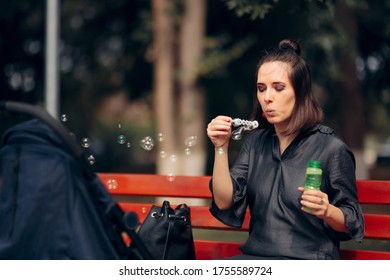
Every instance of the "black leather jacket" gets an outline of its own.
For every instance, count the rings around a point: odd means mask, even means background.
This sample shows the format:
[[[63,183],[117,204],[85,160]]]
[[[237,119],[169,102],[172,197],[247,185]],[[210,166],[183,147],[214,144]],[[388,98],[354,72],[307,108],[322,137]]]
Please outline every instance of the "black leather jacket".
[[[333,134],[333,130],[323,125],[316,125],[311,129],[297,136],[284,152],[280,154],[279,143],[273,127],[258,130],[251,133],[246,140],[235,162],[230,171],[233,184],[233,206],[226,210],[219,210],[213,199],[209,210],[218,219],[229,226],[240,227],[244,218],[247,206],[249,206],[251,217],[249,233],[249,239],[240,247],[243,253],[271,259],[339,259],[339,241],[353,239],[361,241],[364,234],[364,221],[362,212],[358,203],[355,174],[355,161],[354,156],[347,146]],[[320,161],[323,171],[321,191],[327,193],[330,203],[339,208],[343,212],[348,233],[343,233],[335,231],[321,219],[302,211],[300,202],[301,194],[296,188],[304,185],[306,169],[310,160]],[[212,192],[212,180],[209,186]]]

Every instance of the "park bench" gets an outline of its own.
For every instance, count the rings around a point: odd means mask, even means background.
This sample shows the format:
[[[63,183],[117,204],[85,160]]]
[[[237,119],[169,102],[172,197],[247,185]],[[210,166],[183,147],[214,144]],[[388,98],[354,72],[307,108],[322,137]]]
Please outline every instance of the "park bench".
[[[161,175],[143,174],[97,173],[99,177],[124,211],[134,211],[139,217],[140,224],[144,220],[152,204],[160,204],[164,200],[169,200],[172,205],[186,203],[191,207],[191,221],[194,233],[196,255],[197,259],[219,259],[232,256],[240,253],[239,246],[246,238],[246,233],[249,227],[249,213],[247,213],[243,226],[239,229],[227,226],[215,219],[209,212],[209,207],[211,196],[209,189],[210,176],[181,176],[169,177]],[[357,182],[359,201],[364,212],[365,224],[365,238],[362,243],[354,242],[342,242],[341,255],[342,259],[371,260],[390,259],[390,181],[366,180],[361,180]]]

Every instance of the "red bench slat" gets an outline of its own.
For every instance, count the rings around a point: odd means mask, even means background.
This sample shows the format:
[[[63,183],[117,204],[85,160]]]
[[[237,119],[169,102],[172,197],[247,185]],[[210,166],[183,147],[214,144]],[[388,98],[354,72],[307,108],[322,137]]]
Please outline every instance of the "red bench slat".
[[[117,188],[109,190],[111,194],[116,195],[147,196],[162,196],[183,197],[206,198],[211,198],[211,194],[208,186],[211,176],[175,176],[174,181],[170,182],[166,176],[150,174],[135,174],[99,173],[98,175],[102,182],[107,185],[108,180],[115,179],[117,183]],[[357,183],[359,202],[365,204],[390,204],[390,181],[372,180],[358,180]]]
[[[196,257],[198,260],[221,259],[233,256],[242,253],[239,249],[241,243],[235,242],[219,242],[213,241],[195,240],[195,249],[197,253]],[[346,259],[369,260],[390,260],[390,252],[384,251],[360,250],[347,250],[343,249],[340,252],[341,259],[348,260]]]
[[[372,180],[357,180],[357,184],[359,203],[366,204],[390,204],[390,181]]]
[[[175,176],[173,181],[169,181],[167,176],[148,174],[119,174],[99,173],[98,175],[102,182],[106,185],[109,180],[116,179],[117,187],[109,190],[110,193],[114,195],[148,196],[158,196],[182,197],[205,198],[211,198],[211,194],[208,188],[209,181],[211,177],[209,176]]]
[[[238,242],[225,242],[211,241],[199,240],[195,240],[195,244],[196,258],[199,260],[221,259],[235,255],[242,254],[238,247],[242,244]]]
[[[370,214],[364,214],[365,224],[365,238],[380,239],[390,239],[390,215]]]
[[[360,260],[390,260],[390,252],[384,251],[361,250],[360,250],[341,250],[340,255],[341,255],[341,259],[348,260],[348,259],[353,260],[353,259]]]

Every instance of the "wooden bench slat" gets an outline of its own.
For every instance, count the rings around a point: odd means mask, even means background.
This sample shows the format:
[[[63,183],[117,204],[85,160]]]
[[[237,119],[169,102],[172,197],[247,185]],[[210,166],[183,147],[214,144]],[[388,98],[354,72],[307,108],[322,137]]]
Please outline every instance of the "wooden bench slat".
[[[239,249],[241,243],[237,242],[222,242],[199,240],[195,240],[195,249],[197,253],[197,259],[201,260],[216,259],[221,259],[233,256],[242,253]],[[341,259],[348,259],[371,260],[390,260],[390,252],[384,251],[360,250],[348,250],[344,249],[340,251]]]
[[[390,215],[376,214],[364,214],[365,224],[365,238],[380,239],[390,239]]]
[[[199,240],[195,240],[194,243],[195,244],[196,258],[199,260],[222,259],[243,253],[238,249],[241,243],[237,242],[223,242],[215,241]]]
[[[209,176],[175,176],[173,182],[169,181],[166,176],[149,174],[146,175],[142,174],[122,174],[111,174],[99,173],[98,175],[102,182],[108,187],[107,182],[112,179],[115,179],[117,187],[109,190],[109,192],[114,195],[122,195],[164,197],[180,197],[203,198],[211,198],[211,194],[208,188],[209,181],[211,177]]]
[[[166,176],[150,174],[120,174],[98,173],[98,175],[102,182],[107,186],[108,180],[115,179],[117,183],[117,187],[114,189],[109,189],[109,192],[114,195],[148,196],[177,197],[211,198],[211,194],[208,186],[211,176],[176,176],[174,181],[170,182]],[[358,180],[357,183],[359,202],[366,204],[390,204],[390,181],[372,180]]]
[[[366,204],[390,204],[390,181],[372,180],[357,180],[357,184],[359,203]]]
[[[341,250],[340,253],[341,259],[348,260],[390,260],[390,252],[386,251],[382,251],[362,250]]]

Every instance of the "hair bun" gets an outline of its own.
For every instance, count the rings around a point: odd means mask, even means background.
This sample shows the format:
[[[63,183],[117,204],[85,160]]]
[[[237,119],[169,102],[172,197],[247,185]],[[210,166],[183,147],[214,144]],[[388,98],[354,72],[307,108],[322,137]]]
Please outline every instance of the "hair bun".
[[[285,39],[279,42],[278,48],[282,50],[290,50],[294,51],[297,55],[300,55],[301,53],[301,49],[298,43],[299,42],[294,41],[290,39]]]

